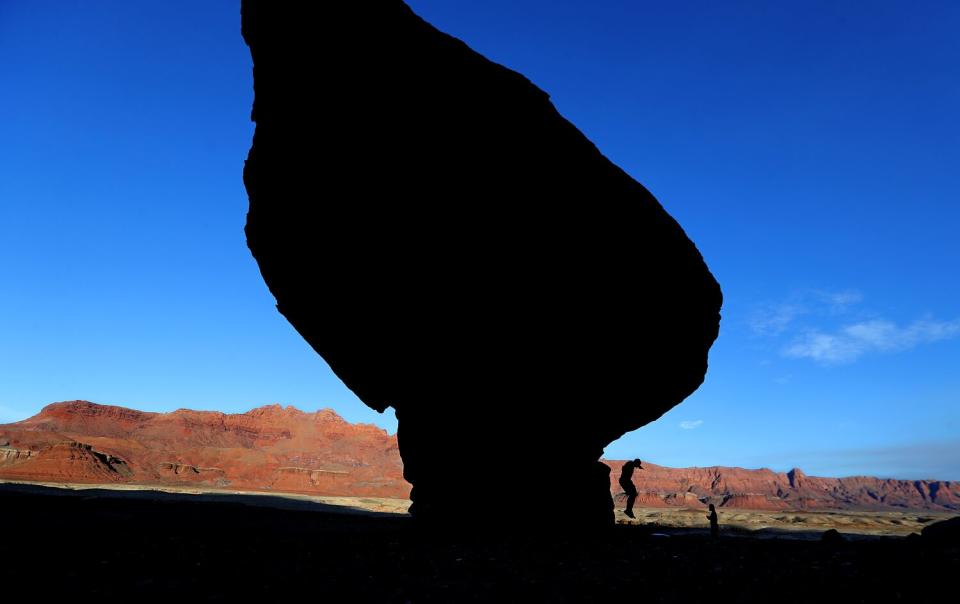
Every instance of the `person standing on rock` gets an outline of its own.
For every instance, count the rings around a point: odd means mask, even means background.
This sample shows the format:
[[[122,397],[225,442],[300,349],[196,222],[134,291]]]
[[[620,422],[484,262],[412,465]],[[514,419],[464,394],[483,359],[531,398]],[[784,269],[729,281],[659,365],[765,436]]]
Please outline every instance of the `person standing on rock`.
[[[714,504],[709,504],[709,508],[710,514],[706,517],[710,522],[710,530],[711,538],[715,539],[718,538],[719,533],[718,520],[718,516]]]
[[[638,491],[632,480],[633,473],[635,469],[643,469],[641,463],[641,459],[636,459],[626,462],[623,466],[619,480],[619,484],[627,496],[627,503],[625,513],[629,518],[636,518],[632,509],[638,495]]]

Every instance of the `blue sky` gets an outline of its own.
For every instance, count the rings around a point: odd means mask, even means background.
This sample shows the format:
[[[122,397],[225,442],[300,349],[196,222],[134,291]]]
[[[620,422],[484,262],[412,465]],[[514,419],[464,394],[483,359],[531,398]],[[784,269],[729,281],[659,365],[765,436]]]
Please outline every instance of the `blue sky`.
[[[415,11],[492,59],[526,74],[609,157],[651,190],[697,244],[724,290],[723,322],[705,386],[662,419],[609,445],[606,456],[680,466],[722,464],[785,470],[797,465],[811,474],[960,479],[960,243],[960,111],[959,4],[944,2],[833,3],[413,0]],[[331,406],[348,419],[395,429],[395,418],[370,411],[351,394],[276,311],[242,237],[247,203],[240,172],[251,140],[252,62],[239,34],[239,2],[37,2],[0,4],[0,134],[0,416],[0,421],[23,420],[51,401],[79,398],[161,412],[182,407],[238,412],[275,401],[309,410]]]

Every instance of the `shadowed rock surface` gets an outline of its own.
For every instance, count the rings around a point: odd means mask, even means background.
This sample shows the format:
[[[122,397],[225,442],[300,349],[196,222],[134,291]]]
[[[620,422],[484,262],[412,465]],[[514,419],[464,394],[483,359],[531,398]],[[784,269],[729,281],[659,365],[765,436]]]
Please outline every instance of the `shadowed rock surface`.
[[[553,496],[550,474],[562,470],[567,522],[595,525],[613,522],[608,468],[597,460],[609,442],[654,420],[692,393],[704,381],[708,350],[718,333],[721,292],[692,241],[644,187],[612,163],[550,104],[548,95],[517,73],[492,62],[418,18],[402,1],[289,5],[251,0],[243,1],[243,34],[254,60],[256,134],[243,174],[250,201],[246,231],[249,245],[281,312],[342,379],[372,409],[396,408],[405,478],[413,484],[413,515],[428,521],[455,520],[471,483],[485,485],[485,519],[507,525],[529,478],[520,461],[541,459],[543,496]]]
[[[409,518],[335,514],[331,506],[314,506],[315,511],[252,507],[234,501],[146,495],[122,496],[84,492],[68,493],[0,484],[0,507],[12,519],[3,526],[4,544],[8,546],[0,574],[8,593],[42,592],[46,601],[153,601],[161,597],[175,601],[298,601],[315,594],[324,601],[389,603],[512,602],[614,602],[642,594],[642,602],[778,602],[949,602],[953,579],[960,571],[960,547],[919,539],[849,539],[832,547],[813,541],[725,536],[711,543],[703,530],[671,531],[669,539],[656,536],[661,530],[630,526],[613,526],[597,539],[574,538],[561,523],[549,534],[464,538],[411,531]],[[8,598],[10,602],[31,601],[26,598]]]
[[[960,547],[960,517],[956,517],[929,525],[922,530],[922,537],[928,541],[939,542],[951,545],[955,547]]]

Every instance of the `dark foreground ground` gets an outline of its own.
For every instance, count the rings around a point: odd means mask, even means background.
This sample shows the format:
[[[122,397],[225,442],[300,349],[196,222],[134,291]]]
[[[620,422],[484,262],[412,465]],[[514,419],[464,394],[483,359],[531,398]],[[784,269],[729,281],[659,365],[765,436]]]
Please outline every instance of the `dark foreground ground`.
[[[919,602],[955,596],[960,578],[960,547],[899,538],[864,539],[833,544],[785,537],[758,539],[729,533],[714,543],[701,531],[674,530],[666,537],[653,527],[619,526],[587,540],[566,534],[563,525],[544,516],[541,536],[456,536],[455,531],[442,535],[420,533],[406,517],[349,513],[324,506],[283,509],[245,505],[244,499],[111,493],[0,485],[0,588],[7,594],[19,593],[87,599],[259,600],[295,595],[299,601],[400,602],[548,601],[553,602],[632,600],[647,602]],[[465,516],[481,511],[465,509]]]

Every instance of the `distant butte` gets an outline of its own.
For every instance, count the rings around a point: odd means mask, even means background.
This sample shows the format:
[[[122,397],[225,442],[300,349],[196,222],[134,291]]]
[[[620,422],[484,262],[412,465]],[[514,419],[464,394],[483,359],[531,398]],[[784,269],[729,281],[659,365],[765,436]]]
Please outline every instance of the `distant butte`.
[[[396,437],[374,426],[348,423],[330,409],[309,413],[273,404],[236,415],[183,409],[170,413],[150,413],[81,401],[54,403],[29,420],[0,426],[0,479],[42,482],[155,485],[335,496],[409,497],[410,485],[404,481]],[[644,470],[636,473],[640,507],[705,507],[708,502],[727,509],[783,510],[796,509],[960,511],[960,482],[929,480],[895,480],[866,477],[826,478],[807,476],[797,469],[785,473],[720,467],[675,469],[644,462]],[[539,495],[536,473],[539,460],[516,460],[528,479],[518,498],[526,509]],[[551,504],[563,509],[567,485],[562,467],[555,470],[556,493]],[[477,497],[484,497],[488,487],[479,481],[470,484]],[[607,461],[618,477],[622,461]],[[613,480],[608,488],[615,497],[620,491]]]

